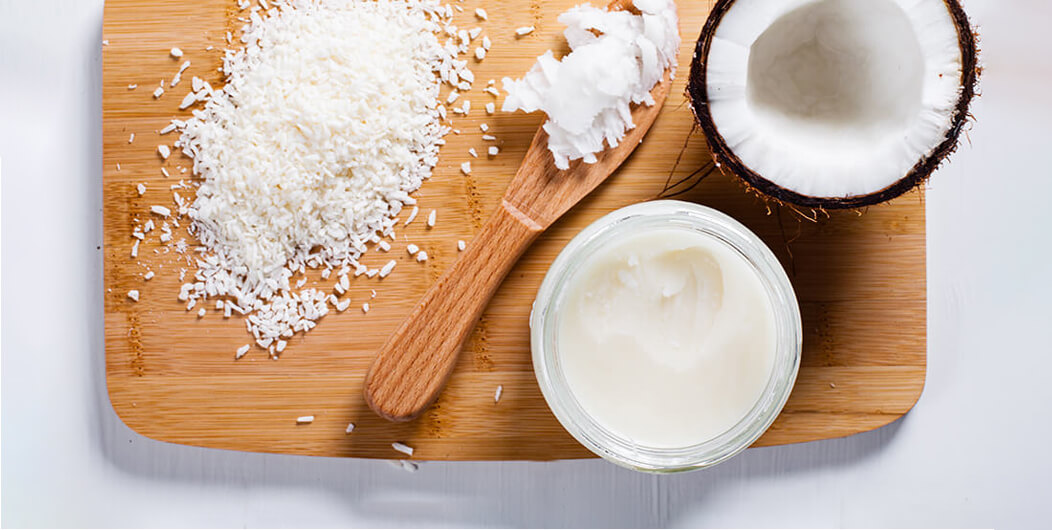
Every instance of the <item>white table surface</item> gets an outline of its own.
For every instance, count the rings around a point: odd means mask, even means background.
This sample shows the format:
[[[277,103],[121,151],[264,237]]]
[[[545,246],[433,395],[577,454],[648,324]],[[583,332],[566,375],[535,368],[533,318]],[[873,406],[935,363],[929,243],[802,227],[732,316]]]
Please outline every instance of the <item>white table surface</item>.
[[[933,178],[928,196],[929,377],[919,404],[904,419],[878,431],[837,440],[752,450],[714,469],[669,478],[636,474],[599,461],[540,463],[425,463],[412,475],[383,462],[252,454],[185,447],[152,441],[133,433],[117,419],[106,398],[103,364],[101,216],[101,1],[0,0],[0,150],[2,178],[2,518],[3,526],[79,525],[100,526],[599,526],[994,526],[1000,528],[1048,528],[1052,519],[1052,427],[1052,266],[1052,172],[1048,159],[1052,151],[1052,3],[1047,0],[972,0],[966,5],[983,34],[983,96],[973,107],[978,120],[965,145]]]

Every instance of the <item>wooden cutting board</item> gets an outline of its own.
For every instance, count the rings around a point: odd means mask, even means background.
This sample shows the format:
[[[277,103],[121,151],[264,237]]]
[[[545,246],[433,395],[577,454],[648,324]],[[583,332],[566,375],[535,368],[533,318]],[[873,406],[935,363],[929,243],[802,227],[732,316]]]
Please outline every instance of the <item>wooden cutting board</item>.
[[[226,33],[241,27],[235,3],[200,0],[109,0],[105,6],[103,94],[106,366],[109,393],[116,412],[133,430],[157,440],[216,448],[311,455],[399,458],[390,443],[401,441],[417,449],[414,458],[428,460],[559,459],[593,456],[563,430],[546,406],[532,373],[527,315],[549,263],[578,230],[616,208],[658,196],[669,178],[676,181],[704,165],[710,157],[682,93],[692,47],[712,2],[680,2],[681,71],[667,103],[649,135],[623,168],[533,245],[499,291],[467,345],[445,394],[419,421],[391,424],[370,413],[361,396],[361,382],[373,354],[426,288],[457,256],[456,240],[468,241],[497,202],[541,121],[542,115],[484,115],[483,105],[496,99],[481,90],[489,79],[521,75],[546,48],[565,48],[556,16],[577,0],[468,1],[456,20],[461,27],[481,26],[495,44],[485,60],[472,66],[478,81],[468,96],[473,104],[470,116],[453,121],[462,134],[450,134],[434,176],[417,192],[422,217],[400,231],[391,253],[369,252],[362,262],[374,267],[394,258],[400,263],[386,280],[357,278],[349,291],[353,309],[325,317],[307,337],[297,336],[277,362],[255,350],[238,362],[233,351],[251,340],[241,319],[225,319],[211,307],[202,319],[178,301],[179,269],[188,266],[158,244],[155,231],[132,260],[132,229],[153,204],[172,205],[171,185],[189,177],[190,160],[177,153],[162,163],[155,149],[176,139],[157,133],[170,119],[188,115],[177,108],[194,74],[220,86],[219,64]],[[801,304],[805,332],[803,360],[796,387],[782,415],[756,445],[774,445],[843,436],[883,426],[910,410],[924,387],[926,355],[925,208],[920,191],[864,213],[838,212],[808,220],[794,211],[766,205],[728,178],[716,173],[679,198],[713,206],[744,222],[770,245],[789,272]],[[468,148],[486,151],[479,127],[486,122],[502,151],[494,158],[469,159]],[[162,79],[170,80],[184,59],[193,62],[180,85],[156,99],[151,95]],[[415,263],[404,249],[412,241],[432,257],[425,263]],[[428,230],[422,220],[431,209],[437,209],[437,226]],[[534,34],[516,39],[514,28],[533,24]],[[470,12],[481,6],[489,12],[489,21],[477,21]],[[180,61],[168,56],[173,45],[186,52]],[[461,162],[473,161],[471,176],[459,173]],[[315,415],[313,424],[296,425],[297,416]],[[125,295],[132,288],[142,292],[138,304]],[[142,263],[158,274],[144,282]],[[144,182],[149,190],[141,198],[134,187]],[[503,399],[493,402],[497,385],[503,385]],[[358,426],[351,435],[343,432],[350,421]],[[358,308],[367,300],[372,308],[366,315]]]

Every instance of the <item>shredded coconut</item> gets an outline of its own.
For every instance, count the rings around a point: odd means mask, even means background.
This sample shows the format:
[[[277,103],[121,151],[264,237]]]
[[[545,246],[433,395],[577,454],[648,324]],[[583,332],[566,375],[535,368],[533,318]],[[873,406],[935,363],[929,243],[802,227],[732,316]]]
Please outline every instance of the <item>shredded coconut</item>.
[[[226,51],[222,64],[227,84],[218,91],[195,79],[183,106],[204,102],[188,121],[172,121],[182,133],[177,146],[193,159],[193,169],[203,180],[192,203],[181,204],[178,213],[192,219],[190,230],[201,242],[194,285],[183,292],[187,299],[230,297],[236,304],[225,306],[224,317],[233,309],[248,316],[246,326],[261,348],[276,348],[295,333],[308,331],[329,311],[328,294],[320,290],[293,288],[289,279],[309,268],[353,268],[356,275],[387,277],[396,265],[393,259],[378,270],[368,270],[356,262],[376,235],[390,236],[401,208],[416,203],[410,196],[432,172],[446,128],[439,124],[439,73],[465,70],[457,55],[468,51],[467,45],[441,45],[436,35],[449,29],[447,13],[433,0],[285,0],[269,2],[278,8],[264,11],[252,6],[240,39],[244,48]]]
[[[504,78],[503,85],[508,94],[501,110],[545,111],[550,119],[542,126],[549,136],[549,148],[559,169],[566,169],[570,160],[583,159],[585,163],[595,163],[595,155],[604,149],[604,139],[608,146],[615,147],[634,126],[630,112],[630,104],[654,105],[650,91],[662,78],[666,69],[675,67],[679,39],[674,0],[634,0],[639,16],[627,11],[609,11],[587,5],[576,6],[561,14],[557,19],[567,26],[564,35],[572,51],[559,61],[549,49],[523,78],[518,80]]]
[[[308,415],[306,416],[301,416],[296,419],[296,423],[299,424],[308,424],[313,422],[315,417],[312,415]]]

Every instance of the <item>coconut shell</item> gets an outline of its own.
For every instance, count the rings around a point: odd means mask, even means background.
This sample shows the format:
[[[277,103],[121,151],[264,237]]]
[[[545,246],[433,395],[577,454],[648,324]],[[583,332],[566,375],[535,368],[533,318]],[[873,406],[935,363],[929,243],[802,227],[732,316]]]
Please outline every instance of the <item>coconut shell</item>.
[[[687,85],[688,98],[698,125],[704,133],[712,155],[718,167],[742,179],[747,187],[779,202],[812,209],[857,209],[891,200],[924,183],[945,158],[956,149],[962,129],[970,118],[969,107],[976,92],[979,70],[977,59],[976,38],[968,19],[958,0],[943,0],[956,26],[962,59],[960,91],[951,125],[941,142],[926,156],[918,161],[907,174],[888,187],[866,195],[843,197],[815,197],[801,194],[779,186],[747,167],[728,145],[718,130],[710,113],[706,79],[707,61],[713,38],[724,16],[734,6],[735,0],[717,0],[708,17],[696,44]]]

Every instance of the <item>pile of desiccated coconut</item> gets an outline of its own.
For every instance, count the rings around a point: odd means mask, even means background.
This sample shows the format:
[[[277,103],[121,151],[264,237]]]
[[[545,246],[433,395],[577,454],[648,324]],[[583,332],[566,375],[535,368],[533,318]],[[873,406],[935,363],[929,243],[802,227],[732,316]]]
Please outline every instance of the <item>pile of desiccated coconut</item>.
[[[257,345],[276,357],[295,333],[308,331],[332,308],[343,312],[352,302],[343,296],[352,276],[383,277],[392,272],[395,261],[373,270],[357,262],[370,245],[384,251],[391,249],[396,218],[403,206],[416,204],[411,195],[431,173],[448,127],[441,125],[447,110],[438,100],[441,81],[462,92],[470,89],[475,78],[459,55],[467,53],[482,29],[463,30],[449,24],[454,8],[426,0],[289,0],[252,7],[241,37],[242,49],[226,51],[223,69],[227,84],[218,91],[195,76],[180,108],[202,104],[188,121],[175,120],[168,129],[182,132],[176,146],[193,159],[193,171],[202,179],[193,202],[177,196],[175,212],[153,211],[176,226],[182,216],[191,219],[190,231],[201,242],[192,281],[185,280],[178,297],[191,310],[213,304],[227,316],[243,314]],[[322,269],[321,278],[334,281],[334,293],[306,287],[306,268]],[[238,359],[252,348],[247,344],[236,351]],[[159,146],[159,154],[166,159],[168,146]],[[467,114],[467,102],[453,113]],[[479,48],[490,48],[486,37]],[[176,251],[188,252],[184,243]]]

